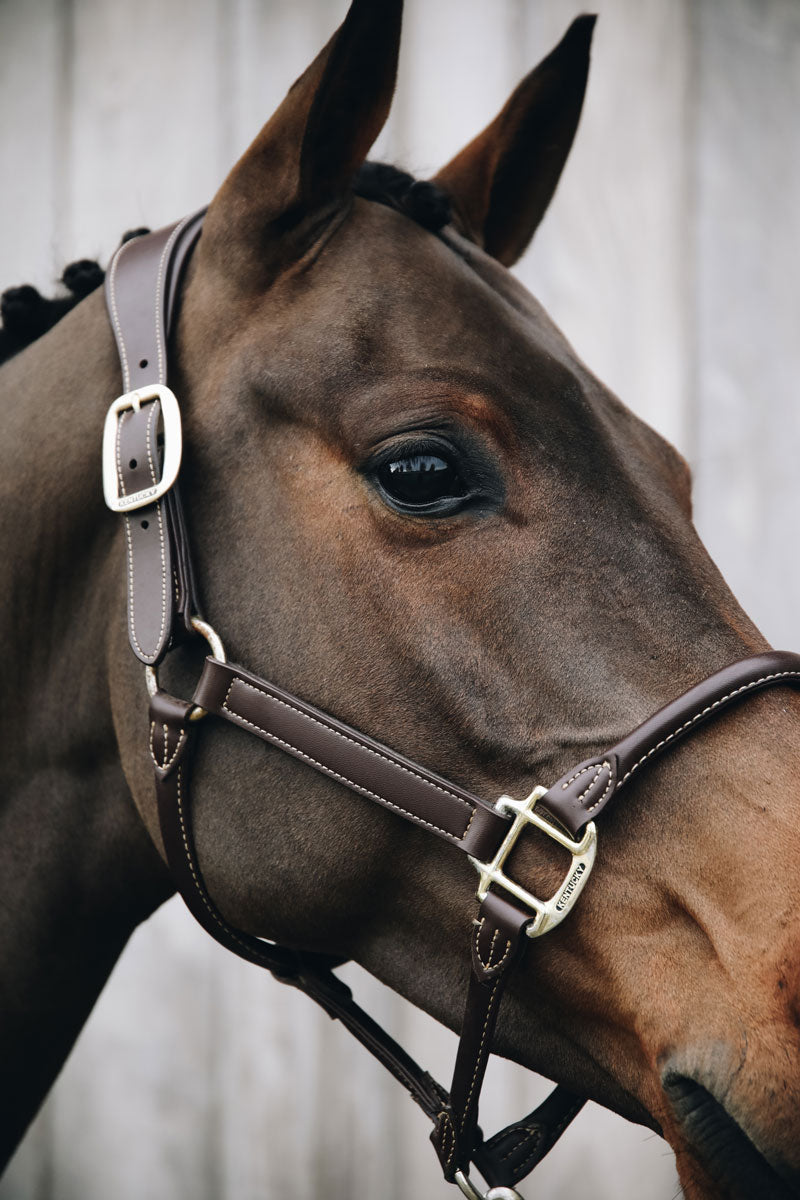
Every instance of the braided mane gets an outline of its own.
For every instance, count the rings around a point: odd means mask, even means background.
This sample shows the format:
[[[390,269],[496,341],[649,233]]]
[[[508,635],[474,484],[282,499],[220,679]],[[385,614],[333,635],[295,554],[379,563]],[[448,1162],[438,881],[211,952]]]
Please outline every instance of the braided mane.
[[[0,296],[0,365],[43,335],[82,300],[103,283],[105,272],[96,261],[82,259],[67,265],[59,281],[66,291],[50,298],[44,297],[31,283],[6,289]],[[352,186],[355,194],[395,209],[432,232],[437,232],[450,220],[450,205],[447,196],[434,183],[417,180],[411,175],[389,164],[366,162],[360,170]],[[145,227],[127,232],[121,242],[149,232]]]

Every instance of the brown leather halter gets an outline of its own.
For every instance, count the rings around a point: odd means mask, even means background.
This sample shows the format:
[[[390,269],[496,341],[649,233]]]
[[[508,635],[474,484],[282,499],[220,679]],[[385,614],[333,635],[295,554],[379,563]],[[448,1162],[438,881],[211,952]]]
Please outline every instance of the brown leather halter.
[[[202,230],[202,211],[167,229],[128,242],[115,254],[106,281],[107,302],[121,360],[124,394],[110,406],[104,436],[103,463],[106,501],[125,521],[129,636],[134,654],[146,665],[150,705],[150,743],[162,836],[175,886],[200,924],[221,944],[303,991],[346,1026],[407,1089],[435,1125],[431,1136],[446,1178],[473,1200],[513,1200],[515,1186],[540,1161],[586,1101],[559,1085],[539,1108],[486,1141],[477,1125],[478,1103],[503,990],[527,940],[552,930],[572,908],[590,873],[596,850],[595,819],[633,775],[664,750],[737,701],[769,686],[800,683],[800,654],[773,651],[744,659],[714,674],[660,710],[604,754],[580,763],[548,789],[538,788],[523,803],[505,796],[492,805],[241,667],[226,662],[219,636],[200,619],[177,481],[181,449],[180,414],[174,397],[167,387],[167,339],[183,268]],[[189,788],[190,756],[199,718],[210,713],[243,728],[464,851],[479,873],[479,910],[471,938],[471,975],[452,1084],[449,1094],[355,1003],[349,989],[332,971],[342,960],[269,943],[229,925],[206,890],[193,842]],[[530,823],[571,851],[572,865],[559,890],[542,902],[504,874],[502,865],[521,832]],[[200,633],[212,647],[191,703],[159,690],[154,670],[174,644]],[[468,1175],[474,1163],[491,1186],[484,1194]]]

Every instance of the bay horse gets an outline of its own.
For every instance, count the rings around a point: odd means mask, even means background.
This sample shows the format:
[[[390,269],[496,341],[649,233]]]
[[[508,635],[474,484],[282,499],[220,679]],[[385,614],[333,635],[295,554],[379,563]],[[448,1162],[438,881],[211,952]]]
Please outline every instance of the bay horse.
[[[508,274],[549,206],[576,130],[587,77],[591,20],[584,18],[520,85],[496,120],[425,186],[394,187],[363,165],[392,102],[400,24],[400,0],[355,0],[342,27],[294,87],[214,197],[186,271],[169,353],[171,386],[180,398],[185,442],[181,484],[205,615],[224,632],[227,651],[293,693],[481,796],[523,795],[619,739],[661,705],[726,665],[767,648],[709,560],[692,526],[689,471],[679,455],[593,378],[535,300]],[[732,709],[630,780],[624,801],[605,814],[598,858],[575,915],[521,958],[500,1012],[493,1049],[667,1137],[689,1198],[800,1195],[800,916],[792,864],[800,842],[794,811],[800,710],[793,690],[779,686]],[[3,731],[3,1160],[8,1158],[61,1066],[131,931],[173,892],[154,795],[141,670],[127,643],[124,525],[101,502],[99,428],[121,381],[116,346],[101,296],[95,292],[1,372],[4,403],[2,542],[5,551]],[[476,876],[450,848],[287,755],[210,719],[198,746],[191,820],[207,892],[230,925],[307,953],[352,959],[453,1030],[461,1025]],[[513,854],[513,876],[553,893],[563,872],[538,839],[521,838]],[[189,652],[161,672],[175,695],[192,694]]]

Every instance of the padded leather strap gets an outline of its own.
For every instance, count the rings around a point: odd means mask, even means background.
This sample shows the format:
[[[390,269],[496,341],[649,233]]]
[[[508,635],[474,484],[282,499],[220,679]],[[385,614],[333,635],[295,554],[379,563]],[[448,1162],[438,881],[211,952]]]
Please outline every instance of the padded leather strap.
[[[778,685],[800,686],[800,655],[792,652],[770,651],[734,663],[710,676],[662,708],[609,750],[574,767],[552,786],[539,802],[575,837],[589,821],[596,818],[634,774],[661,753],[731,706],[761,690]]]
[[[441,837],[477,858],[492,857],[508,829],[511,820],[475,795],[429,771],[387,747],[238,666],[207,657],[194,699],[196,704],[244,728],[349,787]]]

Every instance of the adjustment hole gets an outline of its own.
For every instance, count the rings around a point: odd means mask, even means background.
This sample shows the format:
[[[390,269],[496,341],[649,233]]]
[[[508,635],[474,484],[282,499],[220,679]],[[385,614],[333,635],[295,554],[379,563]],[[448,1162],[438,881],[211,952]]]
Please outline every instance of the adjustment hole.
[[[129,466],[131,470],[136,469],[137,465],[137,460],[133,457],[129,462]]]
[[[157,433],[157,446],[162,447],[164,444],[164,433]]]
[[[141,521],[141,528],[146,530],[149,526],[149,521],[145,519]]]
[[[148,359],[144,359],[140,360],[139,365],[139,366],[142,370],[148,366]]]

